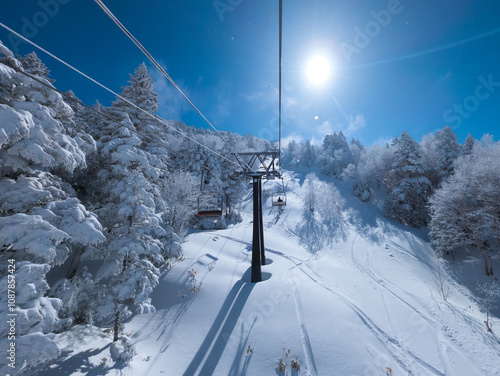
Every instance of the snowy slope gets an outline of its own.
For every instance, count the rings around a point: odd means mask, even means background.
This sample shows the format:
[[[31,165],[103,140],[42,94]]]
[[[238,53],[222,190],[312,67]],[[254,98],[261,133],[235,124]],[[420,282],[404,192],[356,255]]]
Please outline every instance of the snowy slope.
[[[219,375],[464,375],[500,375],[500,341],[494,333],[487,333],[484,323],[485,315],[470,298],[468,290],[455,282],[443,270],[439,278],[439,263],[422,233],[388,221],[376,205],[362,203],[353,198],[345,187],[339,186],[348,203],[349,230],[344,239],[314,254],[309,253],[295,231],[301,219],[304,193],[304,176],[290,173],[288,181],[288,205],[281,214],[265,200],[264,221],[267,265],[263,266],[263,283],[250,284],[252,222],[250,194],[243,204],[243,222],[226,230],[209,232],[196,232],[189,235],[184,246],[185,259],[165,274],[151,297],[158,312],[134,317],[125,327],[125,331],[135,344],[137,353],[129,365],[110,361],[110,339],[95,328],[81,327],[55,337],[64,355],[42,375],[166,375],[170,376]],[[300,372],[291,369],[291,361],[296,357],[301,364]],[[279,372],[277,368],[280,356],[286,362],[286,370]],[[264,192],[270,192],[277,183],[265,182]],[[447,302],[442,298],[441,285],[447,292]]]

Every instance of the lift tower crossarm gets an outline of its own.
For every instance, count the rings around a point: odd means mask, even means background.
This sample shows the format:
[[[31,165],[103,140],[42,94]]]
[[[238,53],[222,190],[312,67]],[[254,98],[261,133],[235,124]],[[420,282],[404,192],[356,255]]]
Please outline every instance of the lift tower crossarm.
[[[279,160],[279,150],[270,150],[272,151],[254,152],[245,152],[237,153],[238,156],[243,157],[251,157],[247,165],[253,168],[254,164],[258,161],[262,167],[259,170],[255,171],[246,170],[245,173],[250,174],[255,172],[262,173],[263,177],[270,180],[277,178],[281,178],[280,173],[276,165],[276,161]]]

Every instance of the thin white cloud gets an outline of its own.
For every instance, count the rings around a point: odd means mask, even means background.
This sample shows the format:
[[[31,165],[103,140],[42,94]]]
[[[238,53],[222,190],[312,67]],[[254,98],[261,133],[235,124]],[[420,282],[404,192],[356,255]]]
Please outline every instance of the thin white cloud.
[[[232,83],[227,80],[220,80],[217,86],[209,91],[215,96],[217,102],[213,110],[209,114],[210,118],[217,122],[230,117],[231,115],[232,104],[233,100],[232,95]]]
[[[323,137],[325,136],[333,133],[333,127],[330,121],[328,120],[326,120],[319,126],[317,130],[319,134]]]
[[[363,115],[359,114],[358,114],[354,116],[350,115],[349,118],[349,124],[347,128],[343,133],[344,133],[346,137],[352,136],[354,133],[363,128],[366,126],[366,121]]]
[[[188,109],[189,105],[179,92],[173,86],[157,69],[148,67],[148,70],[153,80],[154,84],[153,89],[158,94],[159,108],[159,115],[166,119],[173,120],[181,120],[182,116]],[[190,95],[188,88],[184,87],[183,83],[179,80],[175,82],[183,92],[189,97]]]
[[[289,142],[294,141],[298,143],[304,142],[304,138],[300,135],[295,132],[291,134],[290,134],[286,137],[282,139],[282,147],[286,147],[289,143]]]

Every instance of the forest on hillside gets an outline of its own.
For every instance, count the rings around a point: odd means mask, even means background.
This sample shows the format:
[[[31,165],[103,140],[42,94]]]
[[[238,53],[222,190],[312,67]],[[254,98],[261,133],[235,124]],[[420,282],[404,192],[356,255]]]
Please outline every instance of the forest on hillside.
[[[223,227],[239,221],[238,206],[246,189],[247,179],[229,158],[228,145],[215,133],[161,118],[157,113],[159,102],[145,64],[141,64],[130,77],[120,96],[108,107],[96,102],[91,108],[85,105],[71,92],[58,92],[48,69],[34,52],[18,58],[0,42],[0,251],[1,289],[7,290],[10,271],[15,270],[18,362],[28,369],[47,363],[60,354],[52,336],[80,323],[110,327],[117,341],[124,321],[135,313],[155,312],[150,297],[162,273],[182,257],[182,239],[188,228],[208,225],[193,219],[198,207],[197,199],[203,189],[224,198],[223,217],[214,226]],[[470,136],[461,144],[451,128],[447,127],[416,142],[407,131],[384,145],[363,146],[358,140],[347,141],[342,132],[326,135],[321,145],[291,141],[283,150],[282,168],[319,168],[323,175],[352,183],[352,194],[368,202],[377,193],[383,194],[386,216],[412,227],[428,228],[433,247],[440,256],[451,258],[461,252],[481,257],[486,275],[494,275],[491,258],[498,258],[500,247],[500,146],[489,134],[478,140]],[[271,141],[222,131],[225,140],[237,151],[264,151],[273,148]],[[318,183],[311,193],[321,197],[324,204],[321,214],[333,231],[339,223],[329,202],[343,202],[335,189]],[[9,325],[3,321],[0,325],[0,343],[9,342]],[[0,311],[5,315],[9,305],[2,301]],[[2,372],[8,369],[6,364],[0,364]]]

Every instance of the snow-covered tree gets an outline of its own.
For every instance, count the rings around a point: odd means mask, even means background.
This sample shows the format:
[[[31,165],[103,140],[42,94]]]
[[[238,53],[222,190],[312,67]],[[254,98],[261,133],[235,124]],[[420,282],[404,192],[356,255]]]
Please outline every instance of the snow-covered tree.
[[[320,181],[314,173],[307,174],[304,184],[303,189],[305,189],[302,218],[297,226],[296,231],[300,237],[303,244],[307,246],[310,252],[316,252],[326,245],[332,246],[333,242],[346,237],[347,233],[347,221],[345,220],[343,210],[345,205],[345,201],[336,187],[332,184]]]
[[[442,179],[442,175],[441,168],[439,160],[436,139],[433,133],[423,136],[423,137],[420,143],[422,154],[422,158],[426,167],[426,176],[429,180],[433,189],[436,189],[440,184]]]
[[[463,155],[468,155],[472,153],[476,140],[472,137],[470,133],[469,133],[464,143],[462,150]]]
[[[381,145],[377,144],[367,148],[365,148],[361,154],[357,167],[358,177],[362,186],[366,188],[375,187],[379,190],[383,184],[387,188],[391,188],[389,173],[391,169],[394,158],[394,147],[389,145]]]
[[[23,67],[25,72],[42,78],[46,79],[51,82],[55,81],[49,78],[50,72],[46,65],[45,65],[34,51],[27,54],[23,57],[19,59]]]
[[[167,210],[165,216],[167,222],[179,236],[182,236],[186,228],[188,227],[193,216],[196,211],[197,199],[199,192],[199,179],[190,173],[182,171],[175,171],[170,174],[167,179],[166,184],[168,191],[166,198]]]
[[[115,108],[128,113],[132,122],[138,129],[138,130],[146,132],[150,130],[148,126],[152,123],[152,117],[147,114],[155,114],[159,108],[158,96],[153,89],[153,81],[144,62],[135,70],[134,75],[130,75],[129,85],[122,88],[121,96],[140,108],[139,109],[120,98],[117,98],[113,105]]]
[[[431,219],[430,223],[432,244],[439,253],[448,253],[458,249],[477,249],[484,259],[486,275],[492,274],[488,251],[500,251],[500,177],[499,167],[500,153],[500,145],[491,141],[489,137],[484,137],[482,141],[474,146],[472,154],[460,157],[456,163],[455,172],[430,199],[430,209]]]
[[[306,167],[310,167],[314,165],[316,161],[316,151],[314,147],[309,140],[306,140],[302,149],[302,156],[300,159],[301,165]]]
[[[333,135],[326,135],[323,141],[322,148],[319,158],[323,173],[328,176],[332,176],[339,177],[342,172],[349,164],[354,162],[349,146],[343,133],[341,131],[337,134],[335,131]]]
[[[283,153],[282,152],[283,165],[291,167],[300,165],[301,159],[301,145],[294,140],[290,140],[288,144]]]
[[[97,273],[96,278],[102,288],[102,293],[97,301],[95,317],[100,321],[114,316],[115,341],[118,337],[119,326],[123,319],[130,314],[129,306],[135,306],[138,312],[149,312],[154,310],[150,303],[149,295],[158,282],[159,270],[168,255],[168,249],[162,240],[167,234],[160,215],[167,208],[156,183],[164,172],[156,167],[158,164],[154,156],[141,148],[142,140],[130,129],[134,126],[125,112],[111,110],[106,113],[114,119],[114,123],[104,118],[100,123],[109,123],[104,127],[112,132],[108,135],[103,135],[98,142],[98,157],[89,168],[97,172],[93,181],[88,183],[88,190],[93,192],[91,199],[97,207],[96,212],[106,229],[106,242],[104,247],[84,254],[82,259],[102,260],[103,264]]]
[[[427,203],[431,188],[431,184],[426,175],[426,167],[423,162],[419,145],[406,131],[394,142],[395,150],[395,156],[390,173],[390,178],[393,188],[385,202],[385,210],[389,216],[402,222],[414,227],[422,227],[428,222]]]
[[[437,155],[437,159],[439,167],[441,181],[445,180],[449,176],[453,173],[454,163],[460,153],[461,146],[458,142],[457,138],[450,127],[446,126],[445,128],[437,132],[436,131],[435,139]]]
[[[351,140],[350,147],[351,154],[353,158],[353,164],[357,166],[361,157],[361,155],[364,149],[364,147],[361,142],[357,139],[352,138]]]
[[[49,335],[71,324],[71,319],[62,320],[58,315],[62,305],[61,299],[47,297],[49,286],[46,280],[47,273],[64,262],[80,248],[94,247],[104,240],[100,225],[95,216],[82,205],[68,182],[74,171],[86,169],[86,155],[78,143],[88,137],[73,129],[73,111],[60,94],[22,74],[23,66],[0,42],[0,91],[2,95],[0,106],[0,250],[0,264],[4,269],[10,260],[16,264],[17,322],[16,326],[18,353],[16,372],[26,372],[27,369],[55,358],[59,351]],[[5,326],[0,328],[0,342],[6,342]],[[38,77],[50,87],[50,83],[42,74]],[[0,311],[8,306],[2,301]],[[7,285],[3,279],[2,288]]]

